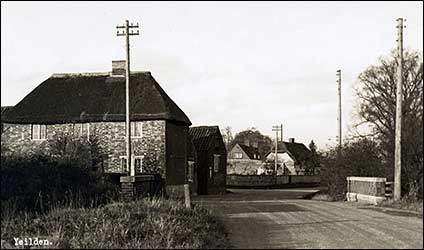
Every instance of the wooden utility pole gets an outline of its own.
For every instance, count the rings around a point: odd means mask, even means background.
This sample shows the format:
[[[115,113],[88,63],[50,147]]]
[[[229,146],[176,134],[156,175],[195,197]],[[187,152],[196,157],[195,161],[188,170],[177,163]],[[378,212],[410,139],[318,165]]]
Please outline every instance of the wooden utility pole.
[[[398,26],[397,24],[398,33],[398,37],[397,41],[398,49],[398,66],[397,75],[396,98],[396,109],[395,132],[395,153],[394,186],[394,200],[397,201],[401,199],[401,138],[402,116],[402,104],[403,92],[402,94],[403,76],[402,78],[403,70],[403,18],[397,18]]]
[[[341,70],[337,70],[337,74],[338,80],[337,78],[338,88],[338,119],[337,117],[338,125],[338,151],[339,155],[341,154],[342,144],[342,116],[341,97]]]
[[[274,172],[274,176],[277,176],[278,162],[278,131],[280,130],[280,126],[277,125],[272,127],[272,131],[275,131],[276,132],[275,143],[275,163]]]
[[[126,36],[126,155],[127,159],[126,161],[127,165],[127,169],[129,169],[131,176],[135,176],[135,171],[134,167],[132,163],[131,145],[130,110],[129,88],[130,82],[130,53],[129,36],[134,35],[139,35],[139,30],[133,31],[129,29],[134,28],[139,28],[138,22],[136,25],[130,24],[127,19],[124,26],[117,26],[117,36]],[[124,29],[121,33],[119,29]]]
[[[281,124],[281,142],[283,142],[283,124]]]

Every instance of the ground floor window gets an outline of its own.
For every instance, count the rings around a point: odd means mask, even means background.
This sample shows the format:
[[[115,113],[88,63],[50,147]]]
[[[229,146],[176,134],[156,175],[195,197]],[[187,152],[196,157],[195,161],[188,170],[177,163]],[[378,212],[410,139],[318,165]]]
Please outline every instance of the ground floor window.
[[[188,165],[187,178],[188,182],[193,182],[194,178],[194,166],[195,162],[193,161],[188,161]]]
[[[141,156],[134,156],[134,162],[133,162],[135,169],[135,173],[138,174],[143,172],[142,165],[142,159],[145,157]],[[122,171],[128,173],[130,172],[127,165],[127,157],[125,156],[120,156],[120,162]]]
[[[214,172],[219,172],[220,156],[219,154],[214,154]]]

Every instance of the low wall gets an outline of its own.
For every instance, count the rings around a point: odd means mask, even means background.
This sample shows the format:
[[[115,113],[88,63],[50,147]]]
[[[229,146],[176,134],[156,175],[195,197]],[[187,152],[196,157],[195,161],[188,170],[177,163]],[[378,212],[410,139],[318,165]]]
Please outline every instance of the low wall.
[[[257,169],[261,166],[262,162],[263,161],[257,160],[247,160],[229,159],[231,160],[227,160],[227,175],[233,174],[236,175],[256,175],[257,171]]]
[[[278,185],[301,184],[316,184],[320,182],[320,176],[312,176],[290,175],[283,175],[277,176],[277,180],[275,182],[275,177],[271,175],[227,175],[227,183],[226,181],[227,186],[248,187],[265,187]]]
[[[386,184],[386,178],[372,177],[347,177],[347,190],[346,197],[348,201],[362,202],[369,203],[376,205],[380,203],[385,200]]]

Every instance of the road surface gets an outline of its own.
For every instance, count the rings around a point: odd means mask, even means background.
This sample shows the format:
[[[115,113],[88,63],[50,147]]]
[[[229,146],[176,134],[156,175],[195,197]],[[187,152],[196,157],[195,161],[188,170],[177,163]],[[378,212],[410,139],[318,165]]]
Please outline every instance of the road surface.
[[[302,197],[317,190],[305,189],[263,190],[253,190],[231,189],[231,193],[221,196],[198,196],[193,199],[195,204],[209,207],[221,216],[229,233],[230,242],[233,248],[277,248],[281,249],[304,248],[417,248],[423,249],[423,223],[422,218],[404,213],[393,212],[387,213],[374,209],[370,206],[359,205],[355,203],[318,201],[302,199]]]

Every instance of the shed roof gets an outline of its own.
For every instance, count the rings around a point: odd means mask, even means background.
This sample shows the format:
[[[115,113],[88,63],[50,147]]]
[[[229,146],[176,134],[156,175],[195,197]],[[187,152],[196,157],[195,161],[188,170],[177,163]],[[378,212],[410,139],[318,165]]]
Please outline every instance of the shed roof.
[[[6,116],[1,118],[4,122],[15,123],[43,123],[47,124],[58,123],[110,121],[125,121],[125,114],[126,110],[125,103],[125,77],[119,76],[112,76],[108,73],[84,73],[80,74],[55,74],[43,82],[17,104],[12,110],[8,111]],[[130,120],[151,120],[162,119],[180,122],[191,125],[190,121],[186,115],[164,91],[149,72],[132,72],[130,79]]]
[[[207,150],[211,144],[214,140],[215,135],[219,134],[220,136],[219,127],[217,126],[198,126],[196,127],[190,127],[189,130],[189,134],[192,139],[195,146],[197,150]]]

